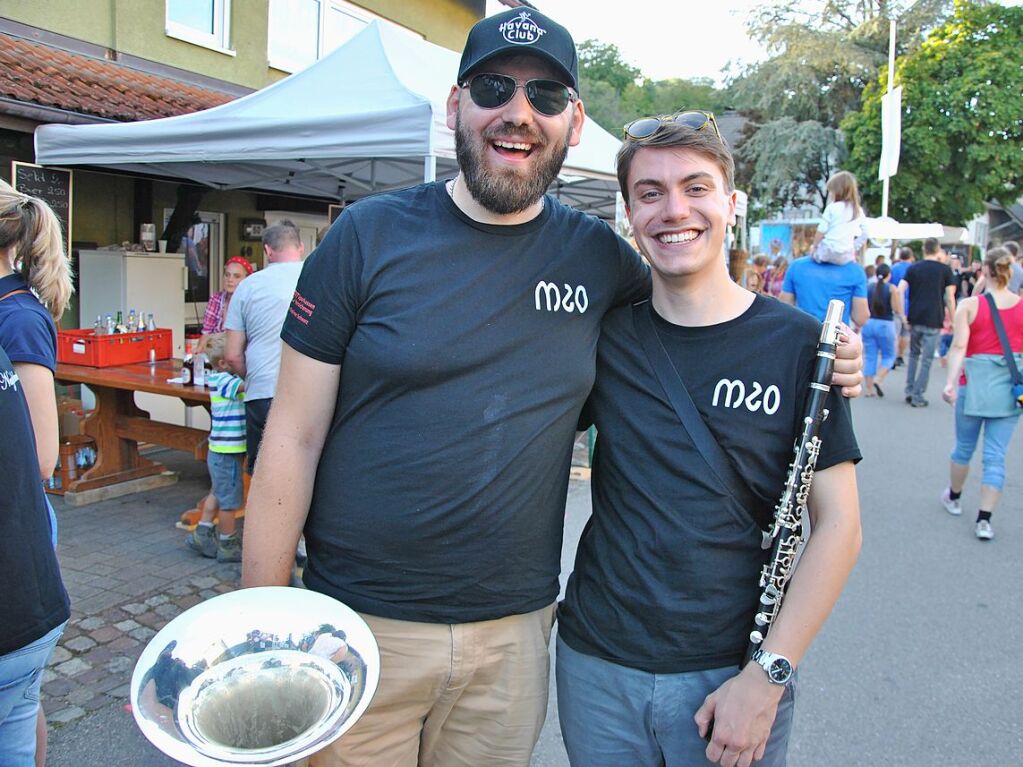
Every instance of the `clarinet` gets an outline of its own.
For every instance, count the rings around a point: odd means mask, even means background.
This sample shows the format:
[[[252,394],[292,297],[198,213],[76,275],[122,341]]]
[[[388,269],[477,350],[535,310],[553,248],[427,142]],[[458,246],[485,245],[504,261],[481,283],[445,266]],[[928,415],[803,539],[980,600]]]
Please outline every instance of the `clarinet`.
[[[770,558],[763,568],[759,583],[761,590],[760,602],[743,665],[747,663],[766,637],[780,609],[787,584],[793,572],[797,555],[804,540],[802,520],[807,508],[807,501],[821,444],[819,435],[821,424],[828,418],[827,399],[829,394],[841,319],[844,312],[844,302],[833,300],[829,303],[818,344],[816,364],[809,386],[810,394],[803,418],[803,430],[795,444],[794,455],[780,500],[775,509],[774,520],[770,531],[764,533],[764,548],[771,548]]]

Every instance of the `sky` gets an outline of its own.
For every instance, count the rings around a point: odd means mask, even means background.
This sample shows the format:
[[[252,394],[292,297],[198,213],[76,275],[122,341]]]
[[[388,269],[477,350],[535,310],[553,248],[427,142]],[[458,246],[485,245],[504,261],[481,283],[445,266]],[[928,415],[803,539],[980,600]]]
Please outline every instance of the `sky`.
[[[748,11],[758,3],[753,0],[724,0],[703,4],[694,12],[693,5],[676,0],[634,0],[628,3],[597,3],[592,0],[530,0],[535,7],[569,29],[577,43],[590,38],[616,45],[626,61],[641,70],[644,76],[655,79],[708,77],[723,85],[722,69],[732,60],[751,62],[764,58],[764,51],[745,35],[745,19]],[[487,15],[508,8],[495,0],[487,0]]]
[[[678,0],[630,0],[625,3],[599,3],[592,0],[530,0],[535,7],[569,29],[577,43],[590,38],[616,45],[627,63],[639,68],[645,77],[654,79],[709,77],[719,86],[724,83],[723,68],[731,61],[751,63],[767,58],[763,49],[745,34],[745,20],[750,10],[759,4],[756,0],[716,0],[696,5]],[[487,16],[508,8],[496,0],[487,0]],[[1023,4],[1023,0],[1000,0],[1002,5],[1013,6]]]

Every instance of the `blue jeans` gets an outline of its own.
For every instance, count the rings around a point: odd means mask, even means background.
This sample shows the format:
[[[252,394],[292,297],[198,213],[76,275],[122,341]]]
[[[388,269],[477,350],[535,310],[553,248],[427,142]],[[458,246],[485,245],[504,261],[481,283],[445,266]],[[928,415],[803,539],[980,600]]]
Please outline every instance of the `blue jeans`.
[[[52,630],[44,636],[26,646],[0,657],[0,764],[4,767],[34,767],[36,746],[36,722],[43,671],[50,656],[65,627],[66,622]]]
[[[871,318],[863,328],[862,337],[864,352],[864,377],[875,377],[878,367],[878,354],[881,358],[880,367],[890,369],[894,363],[895,355],[896,333],[894,320],[886,320]]]
[[[734,666],[704,671],[668,674],[655,674],[623,666],[575,651],[558,637],[556,671],[559,718],[566,748],[573,767],[686,767],[709,764],[704,753],[708,744],[700,735],[693,718],[706,697],[739,671]],[[783,693],[764,757],[756,767],[784,767],[793,715],[794,695],[793,681]]]
[[[982,483],[1001,491],[1004,485],[1005,473],[1005,453],[1020,416],[1011,416],[999,418],[987,418],[967,415],[964,413],[965,387],[960,386],[955,408],[955,431],[956,443],[951,455],[951,462],[962,465],[969,465],[978,442],[982,426],[984,433],[984,443],[982,457]]]
[[[930,369],[932,364],[939,339],[940,328],[935,328],[913,325],[911,330],[910,351],[910,358],[908,364],[905,394],[918,402],[923,400],[929,381]]]

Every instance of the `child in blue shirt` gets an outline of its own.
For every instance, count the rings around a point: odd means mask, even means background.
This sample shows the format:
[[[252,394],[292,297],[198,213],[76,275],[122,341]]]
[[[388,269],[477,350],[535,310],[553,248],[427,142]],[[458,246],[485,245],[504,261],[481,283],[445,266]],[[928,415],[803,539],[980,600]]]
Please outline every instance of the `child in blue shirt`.
[[[205,351],[214,370],[207,379],[210,390],[212,423],[209,441],[207,463],[212,485],[211,491],[200,505],[203,510],[202,517],[186,540],[188,546],[208,558],[215,558],[220,562],[241,562],[241,542],[236,530],[235,512],[243,505],[243,472],[246,443],[243,380],[227,371],[224,355],[226,333],[211,335]],[[214,524],[219,511],[219,537]]]

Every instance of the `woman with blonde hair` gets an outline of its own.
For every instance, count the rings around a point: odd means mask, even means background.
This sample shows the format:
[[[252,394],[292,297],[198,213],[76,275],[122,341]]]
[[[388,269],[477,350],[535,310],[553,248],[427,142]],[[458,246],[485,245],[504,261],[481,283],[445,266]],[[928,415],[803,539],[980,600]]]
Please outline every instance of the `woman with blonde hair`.
[[[56,320],[62,315],[73,292],[70,265],[63,246],[63,237],[57,217],[44,201],[19,192],[5,182],[0,181],[0,342],[7,351],[25,391],[35,433],[41,478],[46,479],[51,475],[56,464],[58,451],[57,409],[54,393],[54,375],[56,364]]]
[[[58,431],[54,381],[56,362],[56,320],[63,314],[72,292],[71,273],[58,220],[43,200],[21,193],[0,180],[0,344],[12,369],[2,371],[5,391],[22,391],[37,455],[28,462],[39,471],[39,480],[24,485],[22,472],[9,472],[0,483],[0,496],[8,501],[22,499],[3,514],[2,524],[18,526],[2,539],[20,544],[4,551],[2,560],[21,585],[0,589],[0,620],[6,639],[15,641],[9,646],[0,641],[0,764],[45,764],[46,733],[45,719],[38,701],[41,671],[61,635],[67,619],[67,600],[52,549],[56,543],[56,520],[43,492],[41,480],[51,477],[58,457]],[[49,511],[49,551],[39,551],[39,536],[28,536],[27,530],[43,532],[47,524],[31,515],[18,521],[17,515],[34,508]],[[8,427],[14,428],[15,422],[4,423],[6,440]]]
[[[814,260],[827,263],[844,264],[855,261],[857,251],[866,242],[865,217],[861,206],[856,177],[848,171],[839,171],[830,177],[827,183],[827,189],[831,202],[825,207],[813,241],[812,251]]]
[[[963,513],[960,498],[969,470],[969,464],[983,428],[984,436],[982,482],[975,534],[978,539],[989,540],[993,537],[991,518],[999,500],[1005,479],[1005,457],[1007,448],[1023,408],[1012,407],[1010,390],[1004,391],[1004,410],[998,409],[999,415],[967,414],[968,410],[979,403],[969,403],[969,387],[981,387],[988,393],[1000,395],[1002,387],[991,382],[971,381],[964,369],[964,360],[981,355],[997,360],[1005,355],[992,311],[998,312],[1010,348],[1019,368],[1023,342],[1023,299],[1008,290],[1014,260],[1007,249],[1000,247],[988,250],[982,267],[988,284],[988,294],[971,296],[962,300],[955,311],[953,340],[948,356],[947,380],[943,392],[945,401],[955,406],[955,446],[951,454],[949,486],[942,492],[941,503],[950,514],[957,516]]]
[[[789,261],[785,256],[779,255],[774,261],[772,267],[768,270],[765,281],[764,293],[779,299],[783,287],[785,275],[788,267]]]

